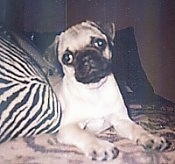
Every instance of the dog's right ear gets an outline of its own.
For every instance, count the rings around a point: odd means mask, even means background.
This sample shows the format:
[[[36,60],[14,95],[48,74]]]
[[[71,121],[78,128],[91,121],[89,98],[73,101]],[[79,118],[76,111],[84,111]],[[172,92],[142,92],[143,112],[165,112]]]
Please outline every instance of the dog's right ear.
[[[55,62],[54,64],[56,57],[57,59],[58,54],[57,49],[59,42],[59,35],[56,35],[56,36],[52,44],[50,45],[49,46],[45,51],[44,53],[44,57],[45,57],[47,61],[53,65],[55,65]]]
[[[57,68],[57,72],[62,76],[63,73],[61,65],[58,60],[58,54],[59,56],[58,52],[58,48],[60,36],[58,35],[57,34],[52,44],[45,50],[44,55],[43,55],[46,60],[51,64]]]

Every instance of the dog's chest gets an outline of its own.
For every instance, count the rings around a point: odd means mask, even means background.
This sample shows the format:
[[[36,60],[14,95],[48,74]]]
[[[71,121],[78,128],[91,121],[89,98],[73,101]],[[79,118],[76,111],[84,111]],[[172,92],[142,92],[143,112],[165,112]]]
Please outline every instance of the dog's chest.
[[[102,87],[93,89],[86,88],[82,87],[79,85],[68,85],[65,83],[67,85],[63,85],[62,91],[60,95],[60,99],[63,110],[63,122],[67,123],[69,122],[80,121],[93,118],[96,119],[96,118],[105,117],[111,114],[116,112],[117,104],[119,105],[120,107],[120,101],[119,104],[118,104],[117,99],[118,96],[116,90],[113,85],[107,81]]]

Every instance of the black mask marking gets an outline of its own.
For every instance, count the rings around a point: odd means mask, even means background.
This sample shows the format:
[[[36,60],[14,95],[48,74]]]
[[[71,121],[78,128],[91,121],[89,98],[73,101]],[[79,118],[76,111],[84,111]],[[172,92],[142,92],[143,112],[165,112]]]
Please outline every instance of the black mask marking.
[[[100,81],[103,78],[111,73],[111,61],[103,57],[101,53],[98,51],[94,49],[88,49],[90,50],[86,50],[82,51],[76,53],[78,53],[75,61],[75,76],[76,80],[85,84],[91,83],[95,83]]]

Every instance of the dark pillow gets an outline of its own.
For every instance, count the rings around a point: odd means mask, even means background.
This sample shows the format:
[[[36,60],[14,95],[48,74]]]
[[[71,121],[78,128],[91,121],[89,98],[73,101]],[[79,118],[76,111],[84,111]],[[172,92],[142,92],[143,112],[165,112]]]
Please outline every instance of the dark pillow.
[[[155,94],[153,88],[150,83],[142,66],[141,63],[139,56],[137,45],[134,33],[134,28],[132,27],[127,27],[127,28],[120,30],[116,31],[114,42],[113,56],[112,60],[113,64],[113,70],[116,80],[118,83],[126,104],[136,103],[145,104],[149,104],[162,105],[162,103],[168,103],[170,102],[161,97]],[[128,88],[132,90],[129,91]]]

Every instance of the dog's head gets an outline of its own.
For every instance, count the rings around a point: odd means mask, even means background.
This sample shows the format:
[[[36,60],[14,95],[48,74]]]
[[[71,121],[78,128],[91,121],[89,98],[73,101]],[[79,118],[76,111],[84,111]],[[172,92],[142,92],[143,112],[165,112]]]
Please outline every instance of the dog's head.
[[[57,50],[58,54],[58,61],[61,63],[65,76],[73,77],[79,82],[86,84],[99,82],[103,78],[111,73],[111,60],[112,54],[111,50],[114,36],[115,32],[113,24],[106,24],[102,26],[90,21],[86,21],[71,27],[64,32],[59,35],[56,39],[58,43]]]

